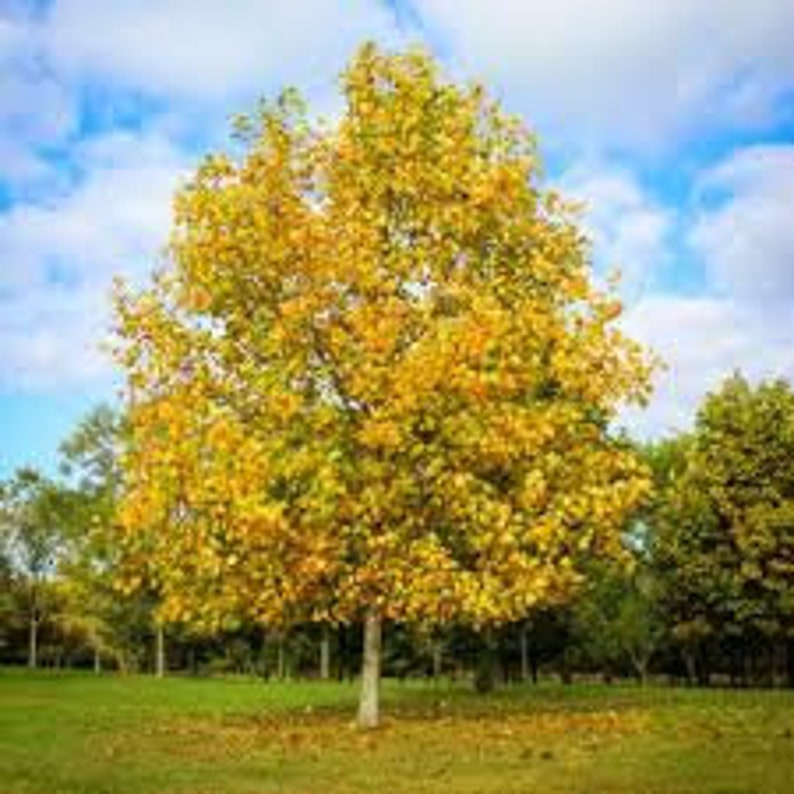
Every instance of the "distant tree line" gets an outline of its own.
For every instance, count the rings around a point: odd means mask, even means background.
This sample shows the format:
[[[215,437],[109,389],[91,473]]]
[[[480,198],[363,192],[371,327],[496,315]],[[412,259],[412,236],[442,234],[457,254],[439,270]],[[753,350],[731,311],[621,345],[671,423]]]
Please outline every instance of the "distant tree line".
[[[755,386],[736,374],[703,401],[692,432],[636,447],[653,474],[654,490],[623,528],[623,555],[612,561],[593,558],[579,587],[563,600],[528,613],[525,619],[478,630],[470,625],[387,623],[384,631],[383,669],[385,676],[470,679],[478,688],[553,675],[567,682],[578,676],[645,681],[651,678],[693,685],[794,686],[794,392],[785,381],[764,382]],[[157,593],[139,589],[127,594],[116,587],[120,553],[113,532],[115,504],[123,484],[119,464],[125,430],[124,418],[105,406],[87,416],[61,448],[61,466],[55,478],[23,468],[0,485],[0,660],[3,664],[159,673],[256,675],[265,678],[314,677],[347,679],[359,675],[361,625],[303,624],[269,628],[233,618],[212,630],[159,621]]]

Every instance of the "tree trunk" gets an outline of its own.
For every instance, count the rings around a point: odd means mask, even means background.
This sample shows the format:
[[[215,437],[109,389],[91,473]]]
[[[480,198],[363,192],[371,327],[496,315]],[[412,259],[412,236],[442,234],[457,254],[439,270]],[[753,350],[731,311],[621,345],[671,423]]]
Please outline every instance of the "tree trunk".
[[[787,672],[788,668],[787,657],[787,647],[785,639],[779,639],[775,645],[774,678],[774,686],[777,688],[784,688],[787,683]]]
[[[165,670],[166,666],[165,661],[165,646],[164,629],[162,623],[156,623],[156,640],[155,663],[155,674],[157,678],[163,678],[165,675]]]
[[[629,656],[634,667],[638,682],[642,686],[646,685],[647,677],[647,673],[650,659],[647,655],[641,652],[637,652],[637,653],[629,651]]]
[[[563,651],[561,657],[560,669],[559,673],[561,682],[565,686],[573,684],[573,676],[570,663],[570,658],[569,649],[566,647]]]
[[[434,680],[438,681],[441,676],[443,664],[443,645],[441,639],[436,639],[433,641],[432,652],[432,675]]]
[[[741,664],[739,678],[739,683],[742,688],[749,688],[751,679],[750,676],[751,673],[747,654],[743,652],[740,663]]]
[[[29,626],[29,639],[28,668],[35,669],[38,665],[38,630],[39,620],[35,609],[31,612]]]
[[[347,654],[347,642],[346,625],[340,624],[337,630],[337,677],[338,681],[343,682],[345,675],[345,666]]]
[[[94,670],[95,674],[100,674],[102,668],[101,661],[101,657],[100,650],[95,647],[94,650]]]
[[[538,684],[539,664],[538,657],[533,653],[530,658],[530,665],[532,684]]]
[[[528,635],[526,622],[521,624],[520,631],[520,644],[521,666],[521,679],[523,683],[530,679],[530,671],[528,645]]]
[[[277,676],[278,680],[283,681],[286,677],[286,665],[285,658],[284,641],[283,637],[279,636],[277,644]]]
[[[374,613],[366,615],[364,625],[363,656],[360,697],[358,713],[358,727],[366,729],[376,728],[379,724],[379,698],[381,663],[382,624],[380,616]]]
[[[261,661],[261,674],[263,679],[267,682],[270,680],[271,670],[268,657],[270,638],[266,631],[263,631],[260,653]]]
[[[682,652],[685,664],[687,676],[687,682],[689,686],[694,686],[697,682],[697,675],[695,655],[693,651],[688,648],[684,648]]]
[[[321,680],[328,680],[330,677],[330,633],[327,625],[323,623],[321,631],[322,631],[320,643],[320,676]]]
[[[493,691],[496,685],[497,659],[498,652],[496,638],[492,627],[488,626],[483,629],[482,640],[476,667],[474,681],[475,690],[480,693],[487,693]]]

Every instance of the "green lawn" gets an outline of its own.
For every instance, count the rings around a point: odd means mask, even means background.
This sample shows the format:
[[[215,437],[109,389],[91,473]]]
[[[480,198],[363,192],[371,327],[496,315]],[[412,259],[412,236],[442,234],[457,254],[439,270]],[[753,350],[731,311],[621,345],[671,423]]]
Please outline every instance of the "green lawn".
[[[794,794],[794,692],[722,691],[593,686],[512,687],[489,697],[475,696],[462,686],[386,684],[387,717],[381,730],[363,735],[352,726],[356,689],[350,684],[294,683],[278,684],[244,680],[153,679],[138,677],[40,674],[0,671],[0,794],[133,794],[234,794],[238,792],[291,792],[336,794],[358,792],[413,792],[630,794]]]

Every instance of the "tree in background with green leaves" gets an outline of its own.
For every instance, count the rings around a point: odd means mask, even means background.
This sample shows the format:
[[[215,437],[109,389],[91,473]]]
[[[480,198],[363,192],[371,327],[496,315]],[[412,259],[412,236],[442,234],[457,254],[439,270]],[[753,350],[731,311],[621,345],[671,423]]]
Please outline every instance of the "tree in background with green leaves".
[[[63,518],[67,508],[68,497],[63,489],[34,469],[22,468],[0,487],[0,530],[3,534],[8,562],[19,578],[28,629],[28,667],[34,668],[38,666],[39,644],[39,628],[47,608],[50,584],[66,541]]]
[[[663,632],[663,621],[659,614],[655,597],[656,582],[646,563],[638,560],[629,566],[602,564],[589,577],[587,587],[572,606],[572,630],[577,648],[584,661],[602,671],[608,679],[622,674],[624,670],[630,670],[640,683],[645,683],[653,654],[659,646]]]
[[[656,448],[654,465],[657,481],[653,559],[662,587],[662,600],[673,621],[672,632],[682,648],[691,677],[704,674],[705,656],[718,645],[741,656],[754,655],[762,646],[775,657],[769,667],[792,674],[794,626],[794,392],[785,381],[764,382],[755,387],[739,374],[729,378],[703,401],[691,437]]]
[[[61,471],[70,493],[70,508],[64,519],[67,529],[68,547],[60,562],[60,617],[63,625],[83,636],[93,653],[95,670],[100,670],[103,657],[122,669],[138,668],[141,663],[143,645],[154,631],[156,643],[154,668],[163,672],[165,651],[153,621],[154,599],[147,593],[121,594],[115,586],[120,550],[114,539],[112,525],[122,486],[120,456],[126,430],[123,414],[106,405],[100,405],[84,417],[60,447]]]

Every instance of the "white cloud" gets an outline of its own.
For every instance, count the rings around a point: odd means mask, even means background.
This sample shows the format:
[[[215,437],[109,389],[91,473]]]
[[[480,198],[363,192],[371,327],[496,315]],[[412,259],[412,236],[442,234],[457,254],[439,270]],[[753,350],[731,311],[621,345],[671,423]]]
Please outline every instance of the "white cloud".
[[[642,411],[631,411],[627,416],[628,425],[648,437],[690,427],[696,409],[705,394],[719,385],[732,371],[739,369],[752,378],[771,377],[794,377],[794,360],[791,355],[794,344],[794,307],[782,308],[773,317],[763,309],[727,298],[658,295],[647,297],[630,310],[623,321],[628,334],[652,348],[665,362],[667,368],[657,373],[655,391],[649,409]]]
[[[95,382],[108,373],[108,361],[101,350],[99,341],[107,332],[107,302],[105,291],[93,286],[74,289],[52,287],[46,290],[26,291],[5,305],[1,300],[2,316],[0,323],[0,391],[31,392],[65,389],[76,384]]]
[[[365,38],[395,40],[394,20],[384,4],[367,0],[299,0],[287,4],[268,0],[241,0],[230,5],[207,0],[126,0],[110,3],[93,0],[56,0],[36,15],[23,3],[4,4],[0,10],[0,179],[14,201],[0,216],[0,390],[45,390],[95,379],[108,369],[96,346],[108,322],[107,290],[113,273],[141,274],[151,268],[167,235],[173,189],[192,158],[174,142],[183,137],[216,138],[225,108],[293,82],[327,102],[328,89],[354,48]],[[113,129],[115,107],[129,97],[151,97],[167,111],[146,119],[141,133]],[[88,140],[75,135],[82,93],[87,86],[107,92],[109,102],[91,112],[91,120],[105,131]],[[57,161],[41,155],[52,148],[60,152]]]
[[[389,38],[395,35],[393,19],[382,3],[369,0],[305,0],[237,0],[231,4],[209,0],[124,0],[110,3],[105,0],[56,0],[46,22],[45,35],[53,61],[68,74],[87,76],[154,94],[225,100],[250,91],[258,92],[293,81],[326,84],[339,70],[357,44],[364,38]]]
[[[72,128],[74,123],[73,108],[69,95],[57,82],[46,76],[25,73],[20,69],[17,75],[6,74],[0,82],[0,110],[7,133],[11,127],[21,137],[43,142],[50,140],[63,138]]]
[[[7,64],[20,56],[24,55],[29,46],[28,31],[29,22],[27,16],[18,8],[14,8],[11,3],[6,9],[5,5],[0,12],[0,63]]]
[[[668,363],[649,412],[631,417],[633,426],[648,434],[688,425],[703,394],[736,366],[755,376],[793,373],[794,312],[781,300],[794,298],[794,146],[752,147],[738,152],[700,178],[689,208],[666,205],[627,167],[614,165],[604,148],[675,144],[692,131],[773,124],[786,110],[780,98],[794,87],[794,14],[790,0],[723,0],[717,5],[706,0],[556,0],[413,0],[427,23],[444,39],[451,64],[490,82],[532,123],[539,122],[562,152],[589,150],[591,155],[566,170],[558,181],[566,194],[589,202],[584,219],[600,267],[620,266],[624,274],[628,332],[654,347]],[[244,108],[250,96],[295,83],[334,110],[327,89],[355,46],[365,37],[395,44],[400,37],[385,3],[374,0],[235,0],[234,4],[202,0],[55,0],[40,17],[0,13],[0,178],[13,185],[45,180],[48,191],[14,191],[17,202],[0,215],[0,389],[46,391],[105,378],[109,366],[96,347],[108,321],[107,289],[113,272],[142,273],[150,269],[167,234],[171,192],[191,159],[173,141],[216,138],[225,107]],[[143,133],[114,131],[89,140],[75,140],[81,89],[99,84],[109,99],[91,119],[102,128],[112,127],[143,94],[168,114],[145,118]],[[665,274],[690,263],[679,260],[681,238],[707,264],[708,290],[695,297],[660,293]],[[69,159],[59,165],[40,157],[42,149],[64,147]],[[78,181],[62,180],[65,167]]]
[[[625,418],[630,427],[648,437],[689,427],[702,398],[736,368],[753,378],[794,376],[794,215],[794,146],[752,146],[737,150],[694,180],[692,199],[675,208],[653,200],[633,173],[600,162],[575,165],[559,181],[565,194],[586,200],[588,208],[583,220],[592,240],[597,264],[617,262],[624,270],[623,298],[629,309],[622,323],[629,335],[648,345],[668,366],[657,373],[655,393],[647,411],[630,410]],[[668,292],[667,276],[673,276],[672,283],[688,283],[684,268],[698,268],[705,264],[705,283],[694,293]]]
[[[794,11],[790,0],[721,0],[716,4],[710,0],[617,0],[607,3],[597,0],[416,0],[417,7],[463,67],[501,86],[514,104],[528,112],[531,121],[547,121],[558,135],[597,136],[605,146],[639,142],[659,144],[694,127],[729,124],[764,125],[775,113],[777,100],[794,85]]]
[[[632,302],[652,288],[661,271],[670,261],[669,237],[675,221],[674,212],[653,199],[636,178],[628,170],[601,164],[579,164],[564,172],[559,181],[561,190],[565,196],[584,202],[583,225],[592,242],[597,266],[601,272],[619,269],[621,276],[621,290],[626,301]]]
[[[163,138],[119,133],[83,143],[75,152],[75,161],[87,174],[72,190],[47,203],[17,204],[0,217],[0,386],[7,389],[43,389],[94,379],[108,364],[96,348],[108,326],[108,291],[113,273],[141,274],[152,268],[167,237],[172,193],[187,165],[186,157]]]
[[[46,69],[36,23],[10,7],[0,10],[0,179],[13,184],[22,184],[42,179],[52,172],[39,155],[39,148],[57,146],[74,130],[77,119],[76,107],[73,94]]]
[[[705,262],[716,286],[730,294],[749,300],[794,301],[794,145],[754,146],[738,150],[725,161],[706,173],[700,183],[700,189],[707,203],[699,212],[691,234],[691,244]]]

